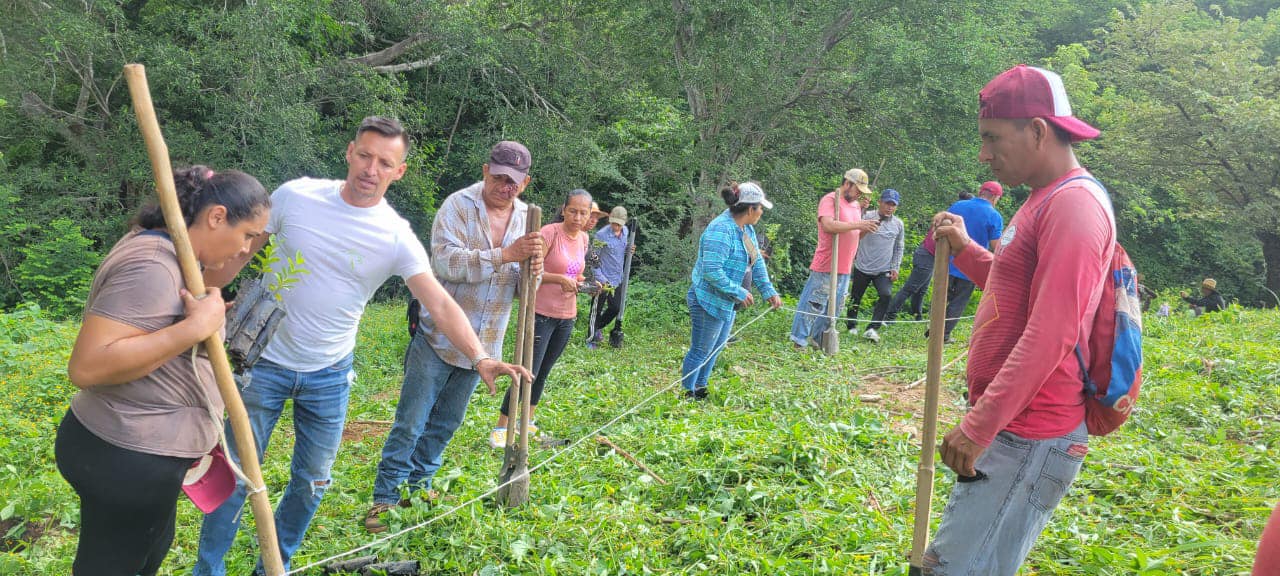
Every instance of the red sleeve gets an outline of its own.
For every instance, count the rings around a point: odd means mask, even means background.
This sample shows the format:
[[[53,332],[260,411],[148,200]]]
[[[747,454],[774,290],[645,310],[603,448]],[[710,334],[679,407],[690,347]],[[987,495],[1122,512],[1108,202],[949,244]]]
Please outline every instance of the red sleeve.
[[[1263,533],[1257,549],[1256,557],[1252,572],[1252,576],[1272,576],[1280,574],[1280,504],[1272,513]]]
[[[980,245],[971,239],[968,245],[954,257],[954,264],[973,282],[981,289],[985,290],[987,280],[994,256],[986,247]]]
[[[985,446],[1033,401],[1054,372],[1073,351],[1086,320],[1096,308],[1114,244],[1113,229],[1106,210],[1087,188],[1077,187],[1061,191],[1039,217],[1036,267],[1032,277],[1026,326],[1007,359],[981,397],[963,419],[961,429],[972,441]],[[974,251],[969,247],[964,254]]]

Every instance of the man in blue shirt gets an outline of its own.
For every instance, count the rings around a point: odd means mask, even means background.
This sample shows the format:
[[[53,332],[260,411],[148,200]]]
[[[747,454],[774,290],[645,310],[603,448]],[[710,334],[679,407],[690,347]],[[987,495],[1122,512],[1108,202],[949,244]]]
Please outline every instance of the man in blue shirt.
[[[594,297],[598,299],[597,304],[605,306],[595,320],[594,325],[589,327],[592,335],[588,343],[589,348],[596,349],[601,341],[604,327],[616,320],[610,334],[609,342],[611,347],[620,348],[623,340],[622,319],[618,316],[621,293],[616,288],[621,285],[623,278],[625,257],[630,238],[630,231],[626,226],[628,217],[626,208],[618,205],[609,213],[609,225],[596,232],[595,241],[603,245],[599,250],[600,264],[594,273],[595,279],[615,289],[606,291],[602,290]]]
[[[982,184],[976,198],[958,201],[952,204],[946,211],[962,216],[968,236],[982,246],[994,252],[1003,231],[1003,216],[994,208],[1004,193],[1000,182],[988,181]],[[953,256],[949,269],[948,303],[946,308],[945,341],[950,341],[950,335],[967,306],[975,286],[955,265]]]

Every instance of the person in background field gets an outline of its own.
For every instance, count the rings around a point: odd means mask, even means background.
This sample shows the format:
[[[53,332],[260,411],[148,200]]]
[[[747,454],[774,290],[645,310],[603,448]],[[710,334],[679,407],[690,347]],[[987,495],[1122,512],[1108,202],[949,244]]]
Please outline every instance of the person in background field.
[[[1003,230],[1003,217],[995,208],[1003,195],[1003,189],[999,182],[989,181],[982,184],[976,198],[955,202],[946,211],[962,216],[966,224],[967,235],[987,249],[995,251]],[[965,310],[976,285],[954,263],[953,255],[949,269],[949,280],[944,341],[951,341],[951,334]]]
[[[81,498],[77,550],[72,569],[74,575],[149,576],[157,573],[173,541],[178,497],[188,468],[217,445],[224,407],[209,359],[202,349],[196,356],[189,351],[224,327],[225,306],[219,290],[211,287],[200,301],[185,291],[178,256],[158,206],[143,208],[132,228],[111,250],[95,274],[82,323],[68,362],[68,377],[78,389],[58,429],[54,454],[59,471]],[[179,203],[196,259],[208,271],[232,266],[238,274],[237,260],[264,231],[269,217],[270,198],[257,179],[237,171],[214,172],[203,165],[174,171]]]
[[[858,251],[859,237],[879,229],[879,220],[862,220],[863,205],[860,201],[862,195],[870,193],[867,174],[862,169],[852,168],[845,172],[841,186],[834,191],[823,196],[818,202],[817,215],[818,242],[809,269],[809,275],[797,303],[797,310],[793,317],[790,339],[797,350],[810,346],[819,346],[821,335],[830,325],[830,276],[832,269],[833,237],[838,237],[836,309],[844,299],[854,258]]]
[[[931,224],[929,230],[913,254],[912,270],[903,286],[899,288],[892,301],[886,314],[887,319],[892,320],[896,318],[903,305],[910,299],[911,305],[911,313],[914,319],[918,321],[922,320],[922,310],[925,293],[931,284],[934,263],[935,245],[934,230]],[[958,196],[959,201],[972,199],[973,195],[966,191],[961,191]]]
[[[592,332],[587,344],[589,348],[596,349],[602,340],[604,329],[610,322],[614,323],[609,339],[609,345],[614,348],[621,348],[623,340],[622,318],[618,316],[621,293],[617,288],[622,284],[624,272],[623,268],[628,250],[634,253],[634,245],[630,243],[631,230],[626,226],[628,218],[626,207],[616,206],[610,211],[608,225],[595,233],[595,240],[604,245],[598,250],[600,257],[600,264],[596,269],[594,275],[595,280],[613,288],[609,290],[602,289],[594,296],[597,306],[604,305],[594,320],[594,325],[587,328]]]
[[[901,200],[898,191],[887,189],[882,192],[877,210],[863,214],[862,219],[878,221],[878,227],[863,236],[859,242],[850,282],[850,294],[846,324],[850,333],[856,333],[857,317],[862,299],[868,285],[874,285],[879,296],[873,311],[872,321],[862,336],[874,342],[880,341],[878,331],[886,317],[889,305],[893,298],[892,285],[897,280],[904,251],[905,227],[902,221],[894,215]]]
[[[753,270],[753,282],[774,310],[781,306],[781,299],[770,280],[763,259],[759,253],[757,236],[754,227],[766,209],[773,208],[759,184],[751,181],[740,184],[731,183],[721,190],[721,196],[728,208],[709,223],[699,239],[698,257],[691,273],[692,284],[686,298],[691,317],[691,344],[682,364],[682,384],[687,398],[700,401],[708,397],[708,380],[719,353],[728,340],[736,313],[734,304],[740,302],[749,307],[755,302],[752,293],[740,285],[747,269]]]
[[[969,409],[942,440],[941,459],[958,476],[936,533],[923,558],[923,573],[937,576],[958,575],[1014,576],[1079,472],[1089,448],[1085,423],[1084,388],[1074,347],[1087,345],[1114,254],[1115,220],[1108,194],[1077,161],[1071,143],[1096,137],[1100,132],[1072,116],[1060,76],[1046,70],[1020,65],[997,76],[979,92],[980,159],[1005,186],[1029,185],[1032,192],[997,242],[994,253],[966,232],[971,229],[961,214],[943,212],[934,217],[938,244],[948,241],[956,265],[986,292],[978,307],[968,351],[967,376]]]
[[[1226,308],[1226,301],[1216,289],[1216,280],[1212,278],[1205,278],[1200,285],[1201,297],[1197,298],[1191,298],[1187,291],[1180,292],[1180,297],[1189,304],[1190,304],[1195,315],[1198,316],[1208,312],[1217,312]]]
[[[528,205],[518,199],[531,180],[528,171],[532,162],[528,149],[518,142],[501,141],[491,149],[488,163],[482,165],[482,180],[452,194],[443,202],[433,221],[431,244],[432,267],[444,288],[463,310],[489,355],[500,359],[504,336],[516,295],[523,259],[532,258],[530,273],[540,275],[544,245],[540,232],[525,233]],[[442,454],[464,418],[468,402],[480,378],[466,354],[451,343],[445,331],[428,312],[423,314],[404,359],[404,376],[393,424],[382,450],[373,489],[373,507],[365,514],[364,527],[373,534],[388,529],[379,515],[397,506],[412,506],[412,498],[401,499],[401,487],[406,484],[409,492],[423,491],[429,499],[435,496],[431,481],[443,463]],[[497,393],[491,383],[489,393]]]
[[[532,385],[529,430],[530,437],[534,437],[539,429],[534,424],[533,417],[551,371],[563,352],[572,334],[577,314],[577,296],[580,284],[584,279],[585,261],[590,241],[590,232],[584,228],[592,214],[592,198],[586,190],[576,189],[569,192],[561,209],[562,220],[542,227],[541,232],[544,249],[544,265],[541,283],[536,293],[534,335],[532,364],[534,377]],[[504,393],[499,417],[490,435],[490,447],[501,448],[506,446],[510,412],[510,390]]]
[[[260,459],[288,401],[292,400],[294,443],[289,482],[276,507],[275,522],[284,568],[288,571],[293,553],[298,549],[325,492],[332,486],[330,471],[340,448],[350,392],[355,376],[353,355],[360,318],[377,288],[393,276],[399,276],[487,385],[501,375],[515,377],[528,373],[524,368],[494,360],[477,337],[464,313],[432,273],[427,253],[408,223],[383,198],[390,184],[405,175],[409,136],[397,120],[373,116],[363,120],[345,151],[348,170],[345,180],[302,178],[283,183],[272,195],[273,209],[264,234],[256,237],[244,260],[267,244],[269,234],[278,235],[280,254],[303,254],[309,272],[280,295],[288,312],[257,361],[248,371],[241,392]],[[238,530],[247,487],[238,482],[235,493],[217,509],[205,516],[194,574],[200,576],[226,574],[225,558]],[[213,286],[225,285],[234,275],[206,279]],[[237,459],[233,445],[229,457]]]
[[[1137,292],[1139,296],[1141,304],[1141,312],[1147,312],[1152,302],[1158,295],[1144,284],[1144,278],[1143,274],[1139,273],[1136,278],[1137,282]]]

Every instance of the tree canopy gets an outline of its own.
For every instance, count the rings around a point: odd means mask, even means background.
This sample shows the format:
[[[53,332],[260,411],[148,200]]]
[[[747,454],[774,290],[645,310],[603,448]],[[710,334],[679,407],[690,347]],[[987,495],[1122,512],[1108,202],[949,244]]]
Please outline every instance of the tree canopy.
[[[0,27],[0,307],[31,299],[60,314],[78,313],[93,268],[122,232],[130,215],[151,196],[149,169],[121,78],[123,63],[144,62],[173,161],[242,169],[271,187],[301,175],[337,177],[345,173],[341,151],[362,116],[381,113],[402,119],[416,143],[407,175],[388,196],[424,238],[441,196],[477,180],[488,148],[499,139],[520,139],[533,153],[531,200],[553,211],[570,188],[586,187],[604,207],[626,204],[643,228],[637,269],[657,281],[685,278],[697,230],[720,209],[715,189],[729,179],[760,180],[779,206],[764,221],[778,251],[773,263],[780,287],[797,290],[816,239],[812,220],[817,199],[857,165],[904,195],[902,214],[916,240],[924,233],[925,217],[990,177],[976,159],[976,92],[992,76],[1019,61],[1046,66],[1064,74],[1078,114],[1105,130],[1102,140],[1080,146],[1081,159],[1110,187],[1120,213],[1121,238],[1156,287],[1189,286],[1203,276],[1215,276],[1226,293],[1250,304],[1269,301],[1263,285],[1280,292],[1280,240],[1277,231],[1277,19],[1266,2],[973,1],[761,2],[482,0],[474,2],[311,0],[206,3],[183,0],[100,2],[0,0],[6,17]]]

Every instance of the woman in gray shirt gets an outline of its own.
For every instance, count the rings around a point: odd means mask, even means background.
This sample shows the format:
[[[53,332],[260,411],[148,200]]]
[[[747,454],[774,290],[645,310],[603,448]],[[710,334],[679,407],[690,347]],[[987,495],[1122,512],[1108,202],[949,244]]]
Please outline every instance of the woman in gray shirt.
[[[81,525],[73,575],[152,575],[157,572],[173,539],[178,495],[188,468],[216,445],[223,408],[207,355],[192,355],[191,349],[222,329],[226,307],[216,287],[200,301],[185,291],[175,250],[158,207],[149,206],[138,215],[133,228],[112,249],[95,274],[82,323],[67,366],[70,379],[79,389],[58,429],[55,452],[58,469],[81,498]],[[175,171],[175,183],[194,254],[206,270],[219,269],[247,251],[252,240],[265,232],[271,198],[256,178],[234,171],[216,173],[203,165]]]

